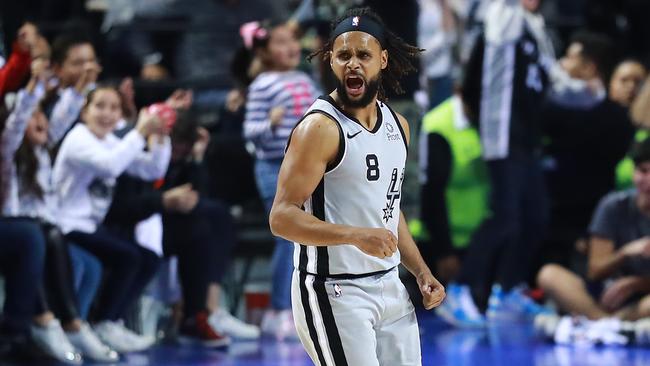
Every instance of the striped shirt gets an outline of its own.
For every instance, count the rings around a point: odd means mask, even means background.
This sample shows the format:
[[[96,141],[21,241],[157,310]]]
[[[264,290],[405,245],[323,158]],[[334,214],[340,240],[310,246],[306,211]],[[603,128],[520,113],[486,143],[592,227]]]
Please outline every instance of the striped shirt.
[[[293,128],[318,96],[319,92],[314,83],[308,75],[299,71],[290,71],[286,72],[264,72],[257,77],[249,87],[244,125],[244,137],[254,144],[257,159],[277,159],[283,156],[286,143]],[[281,123],[275,127],[271,128],[270,113],[274,107],[283,107],[285,111]]]

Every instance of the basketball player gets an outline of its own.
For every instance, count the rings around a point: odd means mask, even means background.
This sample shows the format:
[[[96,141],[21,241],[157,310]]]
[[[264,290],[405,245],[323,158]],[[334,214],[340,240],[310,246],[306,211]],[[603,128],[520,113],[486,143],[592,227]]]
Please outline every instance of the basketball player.
[[[277,192],[270,216],[270,225],[274,234],[295,242],[292,299],[294,320],[301,341],[315,364],[321,366],[421,365],[419,332],[414,307],[398,275],[397,267],[401,262],[417,279],[426,309],[439,306],[445,295],[444,288],[434,277],[422,258],[409,232],[400,208],[401,188],[408,145],[409,132],[407,121],[384,103],[384,85],[401,92],[398,80],[404,73],[414,70],[408,59],[421,51],[405,43],[385,28],[378,16],[365,8],[350,10],[342,20],[336,21],[328,43],[313,56],[322,55],[329,63],[338,81],[337,90],[316,100],[293,131],[279,175]]]

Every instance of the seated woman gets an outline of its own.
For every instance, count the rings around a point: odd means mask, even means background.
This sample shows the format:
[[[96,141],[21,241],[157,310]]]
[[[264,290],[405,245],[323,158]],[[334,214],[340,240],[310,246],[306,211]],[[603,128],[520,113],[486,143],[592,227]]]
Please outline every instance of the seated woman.
[[[162,177],[167,168],[171,148],[169,138],[165,136],[159,118],[146,112],[141,112],[135,128],[121,140],[112,134],[121,116],[121,100],[118,92],[114,87],[101,86],[89,93],[81,115],[82,123],[77,124],[68,134],[61,145],[53,170],[53,182],[59,203],[58,222],[67,239],[77,244],[97,257],[109,271],[96,303],[95,324],[94,329],[103,341],[118,352],[129,352],[147,349],[153,344],[153,340],[136,334],[125,327],[121,321],[127,309],[139,296],[157,270],[158,258],[154,253],[135,244],[111,234],[101,224],[112,201],[112,193],[116,178],[124,172],[148,179],[154,180]],[[147,138],[149,142],[146,152]]]

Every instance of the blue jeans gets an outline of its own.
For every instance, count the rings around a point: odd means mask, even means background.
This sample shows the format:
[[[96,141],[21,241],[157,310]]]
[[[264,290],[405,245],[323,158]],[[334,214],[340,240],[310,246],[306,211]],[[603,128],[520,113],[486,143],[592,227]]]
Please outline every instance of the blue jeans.
[[[67,234],[67,239],[83,248],[98,258],[104,267],[108,269],[108,274],[104,280],[102,288],[97,297],[97,304],[93,318],[95,321],[114,320],[122,319],[131,304],[140,297],[145,287],[155,275],[160,261],[157,255],[149,250],[122,238],[109,231],[104,226],[99,226],[95,233],[90,234],[77,231],[73,231]]]
[[[90,307],[101,282],[102,270],[101,262],[94,256],[85,250],[72,243],[69,247],[70,258],[73,271],[73,279],[75,291],[77,295],[78,311],[80,318],[86,320]]]
[[[275,237],[275,247],[271,262],[272,270],[272,278],[271,301],[272,308],[276,310],[286,310],[291,308],[291,284],[293,269],[293,244],[285,239],[279,237]],[[268,215],[270,212],[276,192],[278,175],[281,163],[281,159],[273,160],[264,160],[258,159],[255,163],[255,175],[258,189]]]
[[[4,218],[0,218],[0,268],[5,277],[5,283],[6,299],[4,307],[4,324],[10,331],[27,332],[31,323],[31,319],[34,314],[37,289],[41,286],[45,257],[45,239],[39,225],[33,221],[27,220]]]

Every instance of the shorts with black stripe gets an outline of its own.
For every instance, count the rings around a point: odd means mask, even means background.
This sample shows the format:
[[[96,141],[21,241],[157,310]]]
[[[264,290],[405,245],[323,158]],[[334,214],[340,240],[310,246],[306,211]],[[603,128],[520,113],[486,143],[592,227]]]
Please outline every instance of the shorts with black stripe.
[[[421,366],[421,358],[419,332],[414,308],[406,290],[399,278],[397,268],[387,273],[354,279],[334,279],[317,276],[296,270],[293,275],[292,290],[293,315],[297,331],[303,345],[316,366]]]

